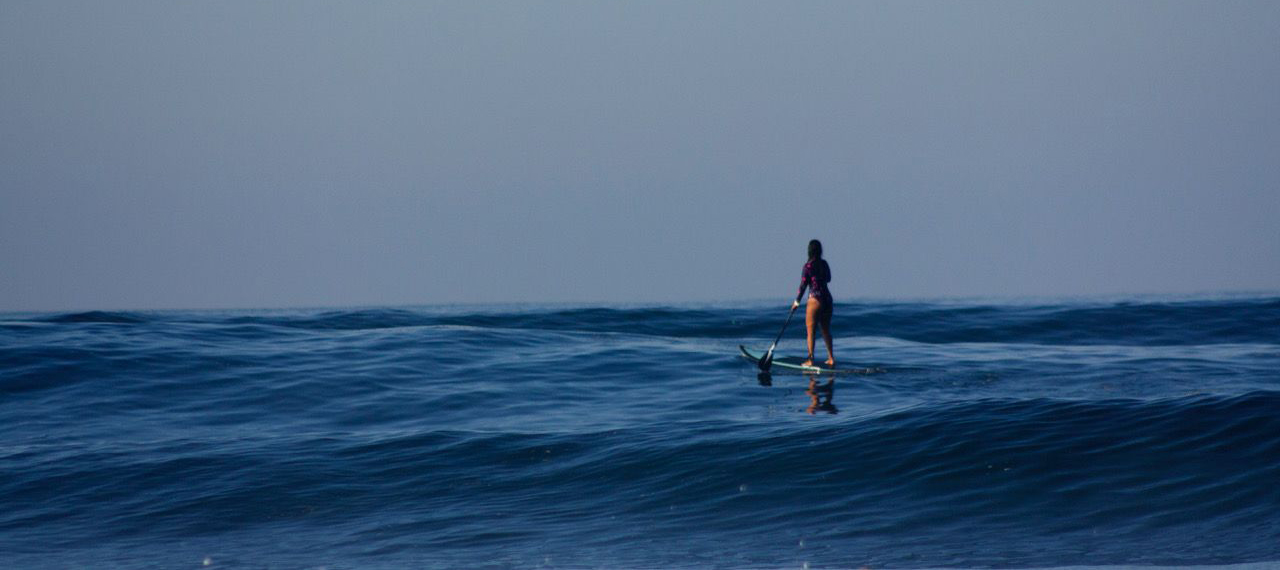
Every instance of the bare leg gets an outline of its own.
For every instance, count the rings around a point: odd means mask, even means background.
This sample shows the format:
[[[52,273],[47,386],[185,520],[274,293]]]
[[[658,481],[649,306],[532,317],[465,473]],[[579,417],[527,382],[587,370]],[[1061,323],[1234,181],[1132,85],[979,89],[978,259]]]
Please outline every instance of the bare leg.
[[[828,304],[823,306],[819,321],[821,326],[821,330],[829,357],[826,361],[827,366],[835,366],[833,346],[833,338],[830,330],[833,311],[833,306]],[[812,349],[809,356],[812,358]]]
[[[806,310],[807,347],[808,351],[807,360],[802,364],[808,366],[812,366],[815,344],[815,328],[819,323],[822,304],[817,300],[811,297],[808,302]]]

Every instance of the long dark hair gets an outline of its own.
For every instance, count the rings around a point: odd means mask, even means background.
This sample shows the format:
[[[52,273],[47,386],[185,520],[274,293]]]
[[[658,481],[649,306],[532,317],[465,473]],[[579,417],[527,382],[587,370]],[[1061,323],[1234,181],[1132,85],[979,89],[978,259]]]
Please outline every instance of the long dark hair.
[[[808,256],[810,260],[821,259],[822,257],[822,245],[820,241],[816,239],[811,239],[808,245]]]

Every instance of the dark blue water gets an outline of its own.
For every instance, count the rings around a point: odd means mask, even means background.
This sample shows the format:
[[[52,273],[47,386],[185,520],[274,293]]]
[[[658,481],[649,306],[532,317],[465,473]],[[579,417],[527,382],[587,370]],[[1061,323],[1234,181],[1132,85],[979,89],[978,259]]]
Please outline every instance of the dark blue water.
[[[816,382],[799,375],[764,376],[736,354],[739,343],[765,349],[785,317],[786,305],[740,304],[663,307],[494,306],[203,312],[107,312],[0,315],[0,568],[860,568],[1026,568],[1135,565],[1272,567],[1280,562],[1280,297],[1225,297],[1211,299],[990,303],[847,303],[836,307],[837,357],[845,364],[883,367],[887,373]],[[794,323],[779,352],[800,353],[804,328]]]

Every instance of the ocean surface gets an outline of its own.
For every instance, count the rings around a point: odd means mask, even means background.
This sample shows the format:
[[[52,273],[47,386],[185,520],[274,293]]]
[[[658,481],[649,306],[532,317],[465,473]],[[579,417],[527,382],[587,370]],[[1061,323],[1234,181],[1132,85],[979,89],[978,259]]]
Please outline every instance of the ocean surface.
[[[313,569],[482,568],[847,568],[1280,567],[1280,296],[840,303],[835,310],[836,356],[842,364],[884,368],[884,373],[816,379],[776,371],[768,377],[738,354],[738,344],[766,349],[785,318],[788,301],[665,306],[513,305],[292,310],[28,313],[0,314],[0,568]],[[785,356],[803,353],[803,322],[793,322],[777,352]]]

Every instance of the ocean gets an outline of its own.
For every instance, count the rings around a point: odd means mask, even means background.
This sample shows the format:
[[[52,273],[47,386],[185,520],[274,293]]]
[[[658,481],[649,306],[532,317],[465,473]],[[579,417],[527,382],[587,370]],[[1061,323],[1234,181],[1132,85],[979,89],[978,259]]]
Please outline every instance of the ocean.
[[[0,568],[317,569],[487,568],[877,568],[1280,567],[1280,296],[1227,295],[1210,297],[906,302],[868,300],[836,304],[836,357],[842,364],[883,368],[883,373],[814,379],[777,370],[767,376],[738,354],[739,343],[764,351],[782,326],[789,301],[684,305],[499,305],[270,310],[6,313],[0,322]],[[803,354],[804,323],[793,321],[777,353]]]

